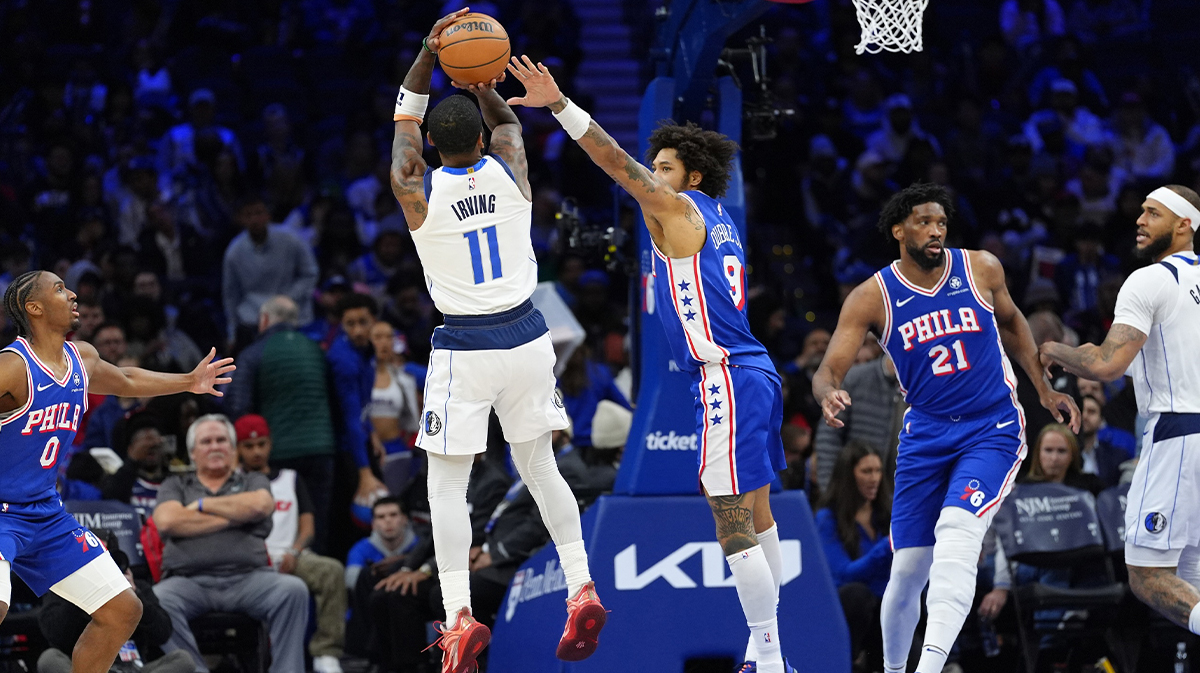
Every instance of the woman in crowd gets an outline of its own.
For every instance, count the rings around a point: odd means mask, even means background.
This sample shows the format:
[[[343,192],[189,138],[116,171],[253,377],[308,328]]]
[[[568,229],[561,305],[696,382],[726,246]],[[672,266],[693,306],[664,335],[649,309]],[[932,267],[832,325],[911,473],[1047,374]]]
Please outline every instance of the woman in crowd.
[[[880,628],[880,604],[889,576],[892,555],[888,537],[892,499],[891,484],[883,479],[883,463],[878,454],[865,442],[853,440],[842,449],[835,464],[831,480],[816,516],[817,529],[833,579],[839,590],[839,596],[850,631],[852,654],[856,670],[882,670],[882,636]]]
[[[369,412],[372,429],[372,444],[380,460],[385,484],[391,493],[396,494],[413,474],[411,443],[418,430],[422,403],[418,396],[416,380],[404,371],[406,346],[404,340],[390,323],[380,320],[371,327],[370,336],[375,351],[376,371]]]
[[[1051,424],[1044,427],[1038,435],[1028,459],[1030,467],[1024,481],[1058,483],[1088,491],[1095,495],[1104,489],[1104,484],[1097,475],[1082,472],[1082,462],[1077,438],[1067,426],[1059,424]]]

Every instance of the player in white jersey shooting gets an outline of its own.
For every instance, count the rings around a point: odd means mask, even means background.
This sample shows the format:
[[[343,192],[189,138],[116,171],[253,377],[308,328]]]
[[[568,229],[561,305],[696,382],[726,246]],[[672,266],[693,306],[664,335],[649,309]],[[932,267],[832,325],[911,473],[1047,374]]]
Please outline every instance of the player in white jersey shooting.
[[[435,332],[425,388],[425,407],[417,443],[429,456],[428,489],[440,585],[449,628],[442,629],[443,673],[475,671],[477,657],[490,640],[490,630],[472,617],[469,578],[472,533],[465,494],[475,456],[485,450],[489,415],[494,406],[522,480],[528,485],[558,552],[568,587],[568,621],[557,651],[558,658],[575,662],[593,654],[606,617],[590,577],[576,499],[557,468],[551,442],[551,431],[568,427],[568,418],[555,394],[555,355],[546,322],[530,301],[538,274],[530,234],[532,206],[520,121],[495,90],[497,80],[468,87],[481,106],[458,94],[441,101],[428,115],[428,139],[439,153],[443,167],[426,172],[419,126],[425,114],[431,75],[442,29],[466,9],[438,20],[406,77],[397,102],[391,174],[393,190],[402,207],[424,270],[431,297],[446,320]],[[491,133],[490,154],[485,155],[480,112]],[[504,550],[484,550],[494,556]]]
[[[1101,346],[1089,344],[1076,348],[1049,341],[1040,348],[1043,366],[1059,365],[1082,378],[1110,382],[1127,374],[1133,377],[1139,413],[1150,418],[1143,435],[1139,459],[1129,491],[1125,525],[1125,555],[1132,592],[1174,622],[1200,635],[1200,396],[1200,360],[1194,351],[1200,331],[1200,261],[1194,251],[1195,232],[1200,224],[1200,195],[1185,186],[1170,185],[1154,190],[1142,204],[1143,213],[1137,220],[1136,256],[1150,264],[1130,274],[1119,292],[1112,326]]]

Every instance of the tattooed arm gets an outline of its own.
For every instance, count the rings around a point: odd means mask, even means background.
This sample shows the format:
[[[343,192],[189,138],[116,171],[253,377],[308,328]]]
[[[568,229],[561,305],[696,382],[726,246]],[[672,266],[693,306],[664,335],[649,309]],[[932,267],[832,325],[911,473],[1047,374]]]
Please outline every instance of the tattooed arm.
[[[1105,339],[1101,345],[1087,344],[1074,348],[1058,342],[1047,342],[1040,347],[1042,365],[1054,364],[1061,365],[1065,370],[1082,378],[1105,382],[1114,381],[1123,375],[1147,339],[1147,335],[1132,326],[1118,323],[1113,325]]]
[[[424,191],[424,176],[427,166],[422,156],[424,145],[418,120],[409,118],[396,120],[390,173],[392,190],[400,205],[410,229],[417,230],[422,226],[426,218],[428,206]],[[442,29],[468,11],[463,9],[446,16],[435,23],[404,80],[403,87],[416,94],[429,94],[430,82]]]
[[[528,180],[528,165],[523,142],[521,123],[515,113],[495,90],[496,84],[504,79],[503,74],[499,79],[486,83],[464,87],[477,96],[485,123],[491,131],[489,153],[499,157],[507,164],[518,187],[527,200],[531,200],[531,190]]]
[[[586,132],[577,142],[590,158],[640,204],[652,239],[662,252],[671,257],[687,257],[699,251],[707,237],[707,231],[702,217],[687,198],[679,195],[669,184],[623,150],[593,119]],[[530,107],[549,107],[552,112],[562,112],[569,102],[562,94],[549,71],[541,64],[534,65],[526,56],[523,63],[514,57],[508,68],[527,89],[524,97],[510,99],[508,104],[518,104]]]

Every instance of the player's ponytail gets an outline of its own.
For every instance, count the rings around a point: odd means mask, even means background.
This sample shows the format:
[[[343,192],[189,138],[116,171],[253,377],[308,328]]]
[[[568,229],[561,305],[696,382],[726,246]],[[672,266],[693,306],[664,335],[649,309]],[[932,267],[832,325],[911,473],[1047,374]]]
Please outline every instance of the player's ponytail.
[[[8,287],[5,293],[4,300],[5,310],[10,320],[15,325],[18,336],[29,336],[31,332],[29,318],[25,305],[37,287],[38,278],[42,272],[39,269],[25,273],[15,279]]]

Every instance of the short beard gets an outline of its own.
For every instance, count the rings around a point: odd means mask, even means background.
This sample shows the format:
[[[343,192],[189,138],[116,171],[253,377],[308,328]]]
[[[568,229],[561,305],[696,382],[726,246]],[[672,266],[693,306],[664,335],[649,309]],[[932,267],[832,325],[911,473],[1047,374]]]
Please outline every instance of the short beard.
[[[934,257],[929,257],[923,248],[914,246],[906,242],[906,249],[909,255],[917,265],[926,271],[932,271],[941,265],[945,259],[945,247]]]
[[[1146,262],[1154,261],[1169,249],[1173,241],[1173,236],[1172,232],[1166,232],[1161,236],[1156,238],[1152,238],[1144,248],[1140,248],[1135,245],[1133,252],[1134,256],[1141,261]]]

